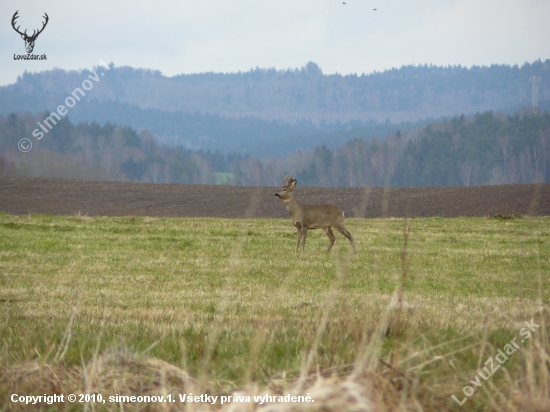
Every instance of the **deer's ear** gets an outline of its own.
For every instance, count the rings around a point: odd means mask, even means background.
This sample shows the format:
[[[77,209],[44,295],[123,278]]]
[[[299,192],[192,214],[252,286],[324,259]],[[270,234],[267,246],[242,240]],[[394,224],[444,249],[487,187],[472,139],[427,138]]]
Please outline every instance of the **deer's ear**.
[[[295,188],[297,181],[298,180],[294,179],[291,181],[290,188],[289,186],[290,190],[293,190]]]

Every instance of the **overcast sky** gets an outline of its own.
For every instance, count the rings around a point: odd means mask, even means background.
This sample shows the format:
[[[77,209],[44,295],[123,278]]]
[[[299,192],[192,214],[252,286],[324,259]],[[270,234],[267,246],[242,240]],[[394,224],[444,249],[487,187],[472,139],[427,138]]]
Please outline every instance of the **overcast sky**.
[[[341,0],[159,0],[27,1],[1,0],[0,5],[0,85],[12,83],[25,71],[40,71],[57,67],[65,69],[90,69],[101,60],[116,65],[155,69],[169,76],[182,73],[247,71],[254,67],[283,69],[303,67],[309,60],[317,63],[325,73],[369,73],[411,64],[458,65],[520,64],[550,57],[550,0],[345,0],[346,4]],[[23,41],[11,26],[11,17],[19,9],[18,25],[29,33],[41,27],[43,12],[49,14],[49,23],[36,42],[33,54],[47,54],[47,61],[14,61],[13,54],[26,54]]]

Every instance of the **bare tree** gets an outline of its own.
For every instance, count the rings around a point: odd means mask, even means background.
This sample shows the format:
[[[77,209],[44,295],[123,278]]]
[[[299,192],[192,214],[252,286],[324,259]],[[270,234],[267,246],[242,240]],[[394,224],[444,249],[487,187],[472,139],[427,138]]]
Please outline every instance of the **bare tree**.
[[[503,161],[503,167],[507,179],[506,183],[510,183],[510,179],[508,179],[507,167],[512,148],[511,147],[509,140],[509,138],[505,137],[500,137],[497,141],[498,147],[502,155]]]
[[[372,157],[371,162],[374,167],[376,173],[377,179],[377,184],[382,185],[384,185],[385,171],[386,167],[385,166],[385,158],[384,154],[382,150],[378,150]]]
[[[507,178],[507,183],[518,183],[520,179],[518,170],[517,161],[514,155],[510,156],[507,164],[505,169],[505,173]]]
[[[531,159],[531,153],[529,148],[525,148],[519,155],[519,163],[520,167],[521,179],[523,183],[532,183],[533,178],[532,174]]]
[[[488,183],[492,185],[503,184],[507,181],[505,173],[501,166],[496,165],[491,169],[489,178]]]
[[[502,154],[503,158],[504,165],[507,163],[508,157],[511,151],[511,147],[509,142],[509,138],[505,137],[501,137],[499,138],[498,139],[498,146]]]
[[[461,164],[459,172],[459,176],[465,186],[470,186],[475,167],[475,165],[471,162],[467,160]]]
[[[542,181],[545,181],[547,173],[547,166],[550,155],[550,128],[544,132],[541,132],[536,144],[538,146],[541,156],[541,163]]]

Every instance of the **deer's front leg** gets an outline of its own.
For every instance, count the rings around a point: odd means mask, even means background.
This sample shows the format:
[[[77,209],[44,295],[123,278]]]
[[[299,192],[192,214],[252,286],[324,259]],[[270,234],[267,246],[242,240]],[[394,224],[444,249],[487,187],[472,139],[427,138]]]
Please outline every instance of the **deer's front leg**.
[[[296,256],[298,254],[298,250],[301,238],[301,225],[298,223],[295,224],[297,231],[296,251],[295,249]]]

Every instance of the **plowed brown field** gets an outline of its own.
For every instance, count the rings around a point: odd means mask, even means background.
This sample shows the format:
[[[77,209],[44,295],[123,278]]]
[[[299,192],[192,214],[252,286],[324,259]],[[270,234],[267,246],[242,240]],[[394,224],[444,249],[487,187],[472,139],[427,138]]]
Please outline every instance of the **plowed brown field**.
[[[117,216],[131,215],[185,217],[217,217],[234,218],[257,217],[284,218],[289,217],[283,204],[274,194],[278,187],[246,187],[201,185],[155,184],[2,177],[0,181],[0,210],[12,214],[46,213],[62,215]],[[439,216],[444,217],[510,215],[518,214],[535,216],[550,215],[550,183],[466,187],[368,188],[326,188],[298,187],[295,192],[300,203],[313,204],[332,203],[343,209],[348,217],[390,217]]]

